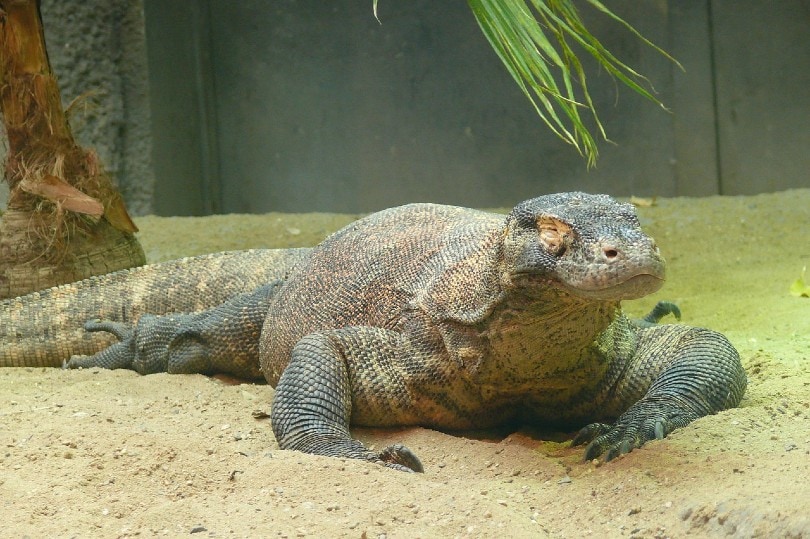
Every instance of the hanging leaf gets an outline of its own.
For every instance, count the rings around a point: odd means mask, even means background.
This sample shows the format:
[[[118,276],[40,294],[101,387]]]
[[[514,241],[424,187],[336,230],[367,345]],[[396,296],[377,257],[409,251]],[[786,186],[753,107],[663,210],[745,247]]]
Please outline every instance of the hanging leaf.
[[[582,64],[570,44],[569,40],[591,55],[607,72],[637,93],[663,107],[662,103],[645,86],[651,87],[646,78],[616,58],[584,25],[573,2],[568,0],[467,0],[484,34],[512,77],[529,100],[542,120],[556,135],[572,145],[588,160],[589,167],[595,163],[598,153],[597,142],[581,118],[582,111],[590,115],[601,138],[608,140],[605,131],[591,98]],[[644,43],[679,65],[668,54],[645,38],[631,26],[596,0],[586,0],[589,4],[626,28]],[[580,97],[574,91],[574,78],[578,82]]]
[[[645,86],[652,88],[646,78],[616,58],[585,26],[572,0],[467,0],[485,36],[521,90],[527,97],[542,120],[554,134],[575,147],[587,159],[589,167],[594,165],[598,155],[597,142],[580,115],[581,111],[590,115],[601,138],[608,141],[607,136],[590,95],[584,70],[578,57],[567,41],[572,41],[593,57],[609,74],[636,92],[660,106],[665,107]],[[623,26],[641,41],[681,67],[671,56],[644,37],[628,23],[607,8],[599,0],[586,0],[591,6]],[[378,20],[378,0],[373,0],[373,16]],[[574,78],[578,84],[581,97],[576,96],[573,82]]]

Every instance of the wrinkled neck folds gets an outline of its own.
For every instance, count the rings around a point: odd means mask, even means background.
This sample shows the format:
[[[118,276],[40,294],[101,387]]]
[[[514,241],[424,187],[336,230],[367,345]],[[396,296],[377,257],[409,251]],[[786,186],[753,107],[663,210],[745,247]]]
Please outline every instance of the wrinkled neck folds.
[[[532,393],[539,390],[568,388],[575,390],[595,379],[603,367],[604,360],[594,347],[595,338],[606,330],[619,314],[618,302],[584,300],[555,287],[532,288],[529,293],[518,287],[505,292],[502,302],[497,305],[485,322],[480,325],[479,337],[486,341],[487,354],[480,357],[477,365],[470,365],[470,375],[481,385],[493,384],[510,393]]]

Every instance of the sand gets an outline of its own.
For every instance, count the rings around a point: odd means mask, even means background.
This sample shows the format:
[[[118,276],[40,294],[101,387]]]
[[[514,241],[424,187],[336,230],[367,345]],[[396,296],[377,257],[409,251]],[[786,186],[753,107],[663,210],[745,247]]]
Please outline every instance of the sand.
[[[810,189],[758,196],[663,199],[639,210],[645,229],[656,238],[670,265],[667,285],[653,297],[624,304],[629,313],[642,316],[659,298],[678,302],[687,324],[722,330],[740,351],[750,382],[740,407],[707,417],[607,464],[582,461],[582,449],[567,446],[572,433],[524,429],[517,432],[467,435],[422,429],[355,430],[356,437],[378,448],[394,442],[406,443],[423,459],[425,474],[404,474],[363,462],[320,457],[279,450],[266,419],[253,419],[253,411],[268,411],[273,389],[264,385],[231,385],[199,375],[138,375],[125,371],[37,369],[0,369],[0,501],[3,537],[128,537],[132,536],[397,538],[402,537],[810,537],[810,299],[791,296],[787,291],[810,261]],[[256,216],[235,215],[200,218],[139,218],[140,238],[151,261],[232,248],[311,245],[357,216],[314,214]]]

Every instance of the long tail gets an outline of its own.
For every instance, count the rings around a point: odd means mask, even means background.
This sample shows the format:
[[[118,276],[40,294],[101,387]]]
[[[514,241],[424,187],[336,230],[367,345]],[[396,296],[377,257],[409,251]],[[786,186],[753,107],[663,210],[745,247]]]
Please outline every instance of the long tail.
[[[195,312],[220,304],[234,295],[252,290],[266,283],[285,278],[293,267],[308,255],[309,249],[232,251],[187,258],[120,271],[53,288],[0,302],[0,367],[43,366],[61,366],[63,361],[76,354],[93,354],[111,343],[111,337],[103,332],[87,333],[82,327],[87,320],[97,318],[122,322],[135,322],[143,313]]]

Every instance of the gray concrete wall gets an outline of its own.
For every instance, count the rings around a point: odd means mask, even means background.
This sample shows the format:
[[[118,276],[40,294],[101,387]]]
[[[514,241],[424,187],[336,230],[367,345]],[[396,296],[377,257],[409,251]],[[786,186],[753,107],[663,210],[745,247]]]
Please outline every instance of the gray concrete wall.
[[[204,188],[209,207],[221,211],[366,211],[417,200],[481,206],[507,205],[542,192],[575,189],[631,194],[678,194],[672,162],[675,147],[673,117],[628,91],[617,88],[605,73],[592,72],[593,93],[615,145],[603,144],[598,170],[589,172],[582,158],[546,130],[486,42],[466,4],[421,0],[381,3],[382,26],[373,18],[369,2],[350,0],[291,2],[242,1],[237,3],[212,0],[207,18],[211,34],[202,37],[196,51],[209,49],[210,74],[195,75],[193,54],[179,64],[176,50],[170,52],[168,82],[153,79],[153,111],[166,108],[156,87],[183,88],[187,97],[197,79],[205,82],[197,110],[213,111],[213,136],[209,130],[192,151],[194,163],[212,147],[200,176],[213,179]],[[610,46],[655,81],[664,100],[670,103],[673,66],[603,17],[591,17],[594,29]],[[658,1],[624,6],[642,31],[669,41],[667,18]],[[178,19],[172,3],[146,0],[148,27],[187,25],[189,19]],[[173,193],[161,180],[157,190],[166,189],[164,203],[179,199],[184,211],[194,194],[184,180]],[[186,128],[169,119],[155,131],[156,157],[173,130]],[[153,78],[161,60],[149,52]],[[709,192],[716,191],[716,178],[711,174]],[[149,31],[150,48],[153,36],[166,32]],[[171,103],[189,107],[173,96]],[[172,167],[179,167],[177,152]]]
[[[380,2],[381,26],[371,15],[371,0],[195,1],[137,0],[43,0],[42,8],[50,54],[66,103],[84,92],[97,92],[86,111],[75,115],[73,124],[80,141],[95,148],[117,179],[132,212],[195,215],[215,212],[310,211],[368,211],[417,199],[478,206],[501,206],[542,192],[577,189],[625,195],[678,195],[743,194],[810,185],[810,132],[805,125],[810,113],[810,13],[805,0],[768,3],[751,0],[615,0],[610,7],[683,62],[683,72],[603,16],[585,10],[589,26],[619,57],[648,76],[672,113],[663,112],[592,68],[588,80],[612,143],[602,143],[598,168],[588,171],[581,157],[547,132],[486,43],[465,2]]]
[[[207,0],[184,12],[172,2],[146,0],[154,109],[188,111],[188,123],[179,124],[171,115],[156,118],[155,131],[157,169],[171,170],[158,184],[158,212],[367,211],[415,200],[482,206],[506,205],[542,192],[577,189],[625,195],[658,196],[750,193],[806,185],[810,157],[804,149],[809,131],[799,125],[810,111],[810,93],[806,92],[810,61],[803,32],[808,26],[807,9],[801,0],[767,3],[709,0],[657,1],[616,0],[610,7],[684,63],[683,72],[607,18],[586,10],[588,25],[619,57],[648,77],[672,113],[663,112],[593,68],[589,76],[592,92],[612,143],[602,143],[598,168],[589,171],[577,153],[548,133],[486,43],[465,3],[422,0],[380,3],[381,25],[373,18],[369,2],[353,0],[279,2]],[[174,39],[181,35],[193,41],[178,51]]]
[[[718,161],[723,191],[732,194],[749,194],[801,186],[810,187],[810,2],[799,0],[783,0],[779,2],[763,2],[756,0],[711,0],[716,88],[719,150]]]
[[[293,4],[254,2],[211,2],[218,17],[211,17],[223,209],[234,211],[305,210],[369,211],[415,200],[475,206],[508,205],[544,192],[576,189],[645,195],[676,193],[668,153],[672,147],[669,115],[622,90],[617,105],[614,85],[605,77],[594,76],[595,99],[618,146],[605,147],[597,170],[589,174],[582,158],[546,130],[484,39],[466,3],[420,0],[384,3],[380,11],[382,26],[372,16],[367,1],[337,0],[325,14],[315,0]],[[629,34],[604,32],[606,20],[594,18],[596,31],[609,36],[610,44],[657,79],[670,76],[671,67],[663,59],[647,54]],[[661,17],[638,15],[646,32],[661,36]],[[644,142],[643,153],[627,143],[635,139]],[[635,152],[634,167],[626,167],[628,152]],[[639,8],[656,10],[648,3]]]
[[[149,106],[143,7],[142,0],[90,0],[79,2],[63,0],[41,0],[41,10],[50,62],[57,77],[65,107],[79,96],[86,95],[71,111],[70,122],[78,141],[83,145],[95,149],[121,191],[132,214],[137,215],[152,212],[154,181],[151,146],[152,142]],[[5,150],[3,146],[0,158],[4,158]]]
[[[145,0],[145,6],[152,119],[153,157],[157,180],[155,187],[154,209],[161,215],[201,215],[223,212],[219,194],[219,175],[216,163],[218,148],[216,141],[216,104],[213,94],[212,46],[210,33],[209,6],[207,1],[182,2],[159,0]],[[231,62],[244,61],[232,57]]]

